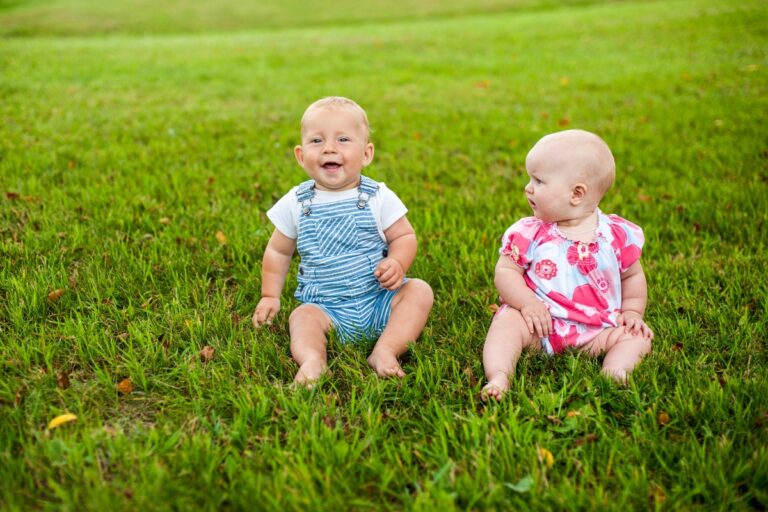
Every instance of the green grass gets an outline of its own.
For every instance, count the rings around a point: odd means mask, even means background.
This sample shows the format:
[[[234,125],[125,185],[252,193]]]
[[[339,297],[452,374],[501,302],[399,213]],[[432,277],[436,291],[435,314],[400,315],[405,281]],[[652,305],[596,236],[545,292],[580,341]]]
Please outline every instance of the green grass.
[[[17,509],[446,509],[759,509],[768,507],[768,379],[766,252],[768,76],[766,10],[762,2],[727,3],[702,0],[575,5],[559,8],[527,1],[522,9],[501,10],[505,2],[456,3],[454,11],[429,2],[408,2],[414,17],[388,15],[383,3],[367,17],[328,11],[315,23],[309,10],[293,20],[290,1],[249,30],[214,17],[202,29],[181,21],[155,26],[166,15],[152,4],[126,12],[122,29],[70,22],[20,23],[20,13],[51,9],[99,13],[95,2],[5,2],[0,11],[0,249],[0,508]],[[331,376],[312,392],[288,388],[296,368],[290,357],[286,324],[295,278],[289,279],[279,320],[271,329],[254,332],[248,321],[259,296],[260,259],[272,228],[263,212],[305,176],[291,156],[301,114],[308,103],[329,93],[351,96],[369,111],[377,152],[369,176],[386,182],[405,201],[421,247],[411,274],[432,283],[437,300],[427,328],[406,358],[402,382],[378,381],[364,362],[370,347],[330,345]],[[599,362],[583,357],[523,356],[508,400],[486,406],[477,399],[482,382],[481,349],[495,296],[492,277],[499,237],[514,220],[529,213],[523,196],[525,152],[540,136],[567,126],[598,131],[612,146],[618,163],[617,182],[601,207],[643,225],[648,240],[643,256],[651,294],[647,318],[657,333],[653,350],[624,389],[601,378]],[[64,411],[78,415],[78,421],[48,432],[47,422]],[[134,393],[119,396],[115,386],[126,377],[133,381]],[[207,345],[217,349],[211,362],[201,363],[198,352]],[[538,447],[554,454],[551,469],[539,459]],[[47,298],[55,288],[65,292],[57,302]]]

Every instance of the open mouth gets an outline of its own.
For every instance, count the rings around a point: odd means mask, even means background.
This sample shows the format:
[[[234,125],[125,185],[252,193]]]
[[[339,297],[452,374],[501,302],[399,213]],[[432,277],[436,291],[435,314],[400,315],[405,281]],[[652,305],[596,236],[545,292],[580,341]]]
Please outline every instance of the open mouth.
[[[335,170],[340,168],[341,164],[334,162],[327,162],[323,164],[322,163],[322,168],[328,170]]]
[[[529,199],[528,200],[529,204],[531,207],[531,208],[535,209],[536,207],[536,203],[533,201]]]

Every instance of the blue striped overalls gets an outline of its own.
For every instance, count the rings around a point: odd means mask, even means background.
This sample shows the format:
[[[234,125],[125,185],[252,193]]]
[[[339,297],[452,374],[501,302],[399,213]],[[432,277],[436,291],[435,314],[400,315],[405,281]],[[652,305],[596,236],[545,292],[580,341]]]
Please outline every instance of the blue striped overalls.
[[[396,292],[383,289],[374,275],[377,264],[385,257],[388,246],[379,233],[376,222],[368,202],[378,191],[378,183],[362,175],[358,197],[336,202],[312,205],[315,189],[314,180],[306,181],[299,186],[296,194],[302,210],[299,220],[297,246],[300,257],[298,276],[298,285],[295,296],[299,301],[321,307],[330,318],[339,340],[344,343],[380,336],[389,318],[392,299]]]

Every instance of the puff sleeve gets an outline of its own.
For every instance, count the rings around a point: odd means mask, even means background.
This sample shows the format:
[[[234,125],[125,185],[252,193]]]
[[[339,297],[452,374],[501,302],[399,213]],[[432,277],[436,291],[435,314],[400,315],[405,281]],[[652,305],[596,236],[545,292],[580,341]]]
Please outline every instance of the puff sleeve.
[[[644,235],[642,230],[639,226],[616,215],[609,215],[612,238],[611,245],[618,261],[620,271],[624,272],[633,264],[640,259],[644,242]]]

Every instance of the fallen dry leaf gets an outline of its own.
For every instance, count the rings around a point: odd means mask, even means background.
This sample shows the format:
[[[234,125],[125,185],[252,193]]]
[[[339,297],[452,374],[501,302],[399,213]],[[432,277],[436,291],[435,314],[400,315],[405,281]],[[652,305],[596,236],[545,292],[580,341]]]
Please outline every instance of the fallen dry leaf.
[[[67,389],[70,387],[70,383],[67,372],[65,371],[60,371],[57,375],[57,386],[61,389]]]
[[[127,332],[122,332],[117,335],[117,338],[122,341],[125,341],[127,338],[128,340],[129,335]]]
[[[221,231],[217,231],[215,235],[216,238],[218,242],[222,245],[226,245],[227,243],[227,238],[225,234]]]
[[[51,430],[60,426],[67,423],[77,420],[77,416],[71,413],[67,413],[58,416],[52,419],[48,424],[47,429]]]
[[[200,352],[200,359],[202,363],[207,363],[213,359],[215,354],[215,348],[206,345]]]
[[[669,423],[670,419],[670,417],[668,413],[664,411],[663,411],[659,413],[657,418],[659,425],[663,426]]]
[[[490,312],[495,313],[499,310],[500,306],[499,305],[494,303],[494,304],[487,305]]]
[[[594,442],[598,440],[598,435],[593,433],[590,433],[574,441],[573,446],[576,447],[589,443]]]
[[[20,198],[20,194],[15,192],[6,192],[5,194],[7,199],[12,200],[16,200]]]
[[[164,225],[168,225],[171,224],[171,219],[168,217],[161,217],[158,222]]]
[[[125,378],[117,385],[117,389],[119,393],[125,395],[129,394],[133,391],[133,387],[130,378]]]
[[[638,200],[645,203],[651,202],[652,198],[651,196],[646,194],[638,193],[637,196]]]
[[[539,461],[543,464],[545,464],[546,468],[549,469],[554,465],[554,456],[549,450],[545,448],[540,447],[536,449]]]
[[[48,294],[48,299],[52,302],[54,302],[58,300],[65,292],[65,290],[61,289],[55,289]]]
[[[572,121],[568,118],[561,118],[558,122],[558,126],[565,127],[563,126],[568,126],[571,122]]]

